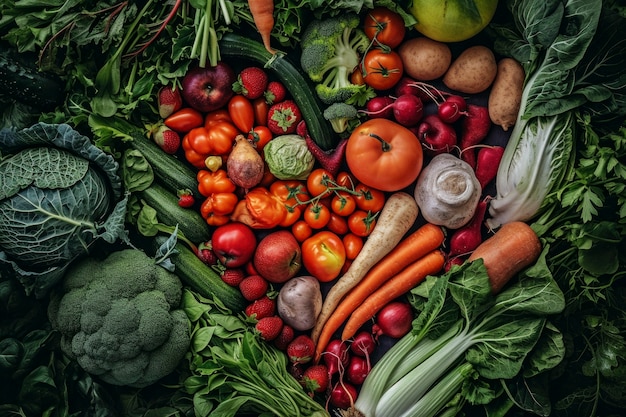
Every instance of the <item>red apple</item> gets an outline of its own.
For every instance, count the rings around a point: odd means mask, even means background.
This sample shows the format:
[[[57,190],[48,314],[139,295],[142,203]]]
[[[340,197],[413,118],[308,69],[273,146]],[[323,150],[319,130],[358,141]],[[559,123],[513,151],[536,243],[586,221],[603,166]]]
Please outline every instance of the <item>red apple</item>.
[[[242,223],[237,222],[233,222],[217,227],[213,233],[211,240],[213,251],[220,262],[227,268],[235,268],[243,266],[252,259],[256,246],[257,241],[254,233],[250,227]]]
[[[232,89],[232,85],[236,79],[235,73],[231,67],[221,60],[216,66],[198,67],[192,69],[188,71],[182,81],[182,96],[189,106],[201,112],[210,112],[226,105],[234,93]]]
[[[299,271],[301,267],[301,249],[298,242],[290,231],[284,230],[280,230],[269,234],[262,239],[257,246],[253,260],[257,273],[272,283],[283,283],[296,275]]]

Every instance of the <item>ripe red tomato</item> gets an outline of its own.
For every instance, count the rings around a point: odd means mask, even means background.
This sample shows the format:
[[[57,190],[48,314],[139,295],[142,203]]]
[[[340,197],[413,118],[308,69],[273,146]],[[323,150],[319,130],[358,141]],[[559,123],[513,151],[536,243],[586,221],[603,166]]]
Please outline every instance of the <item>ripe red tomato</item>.
[[[333,212],[341,216],[347,216],[351,214],[356,208],[356,202],[355,198],[352,194],[342,191],[338,191],[333,197],[331,203],[331,208]]]
[[[342,242],[344,243],[344,247],[346,252],[346,256],[347,260],[354,260],[361,250],[364,244],[363,238],[353,233],[346,233],[342,238]]]
[[[313,230],[307,222],[303,220],[298,220],[292,225],[291,230],[293,234],[297,241],[301,243],[312,235]]]
[[[254,110],[251,102],[247,98],[240,94],[236,94],[228,101],[228,112],[234,124],[241,132],[246,133],[250,132],[254,126],[255,120]]]
[[[372,213],[361,210],[357,210],[348,217],[348,225],[350,232],[351,232],[358,236],[363,237],[369,236],[374,228],[376,223],[376,218]]]
[[[169,116],[164,120],[164,124],[168,127],[178,132],[184,133],[188,132],[192,129],[202,126],[204,122],[204,116],[198,111],[189,107],[183,108]]]
[[[326,226],[329,222],[331,213],[328,207],[318,202],[312,202],[307,205],[304,211],[303,216],[304,220],[314,229],[320,229]]]
[[[385,7],[376,7],[368,12],[365,16],[364,21],[364,31],[370,40],[376,39],[379,43],[387,46],[390,48],[395,48],[401,44],[404,39],[406,30],[403,18],[397,13]]]
[[[316,197],[322,194],[330,192],[329,190],[329,186],[332,186],[335,180],[333,175],[325,169],[321,168],[317,168],[312,171],[307,178],[307,189],[309,193],[312,197]]]
[[[228,268],[232,268],[241,267],[251,260],[257,245],[257,240],[255,235],[251,228],[242,223],[236,222],[231,222],[216,228],[213,233],[211,240],[213,250],[222,264]]]
[[[384,50],[377,48],[367,52],[360,68],[363,73],[363,79],[366,84],[378,91],[392,89],[400,80],[404,73],[403,61],[398,53],[392,50]]]
[[[342,236],[349,232],[347,221],[347,217],[341,216],[335,213],[331,213],[330,218],[326,226],[327,229],[341,236]]]
[[[423,157],[422,145],[414,133],[407,128],[393,121],[386,119],[377,118],[366,121],[357,127],[351,134],[346,147],[346,161],[349,169],[357,180],[369,186],[382,191],[397,191],[406,187],[415,181],[422,169]]]
[[[253,111],[254,109],[254,115],[255,125],[260,126],[267,126],[267,120],[269,108],[270,107],[265,98],[262,96],[252,101]]]
[[[342,241],[340,237],[334,233],[329,231],[321,231],[306,239],[302,244],[302,259],[303,265],[311,275],[315,277],[322,282],[327,282],[331,281],[337,277],[341,271],[346,259],[345,249]]]
[[[262,152],[264,147],[273,137],[272,132],[265,126],[257,126],[252,129],[248,135],[248,139],[252,142],[258,152]]]
[[[378,212],[383,208],[386,201],[386,197],[383,191],[370,187],[369,187],[364,184],[360,183],[356,185],[355,190],[357,193],[355,197],[356,204],[358,208],[365,211]]]

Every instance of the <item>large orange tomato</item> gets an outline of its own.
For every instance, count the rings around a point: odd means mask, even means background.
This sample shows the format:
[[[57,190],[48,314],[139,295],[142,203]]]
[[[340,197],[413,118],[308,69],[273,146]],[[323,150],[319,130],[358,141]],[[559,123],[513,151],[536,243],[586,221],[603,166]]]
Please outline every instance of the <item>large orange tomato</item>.
[[[352,133],[348,141],[346,152],[346,161],[349,168],[355,178],[364,184],[382,191],[391,192],[401,190],[415,181],[422,169],[423,159],[422,145],[414,133],[405,127],[393,121],[386,119],[370,119],[357,127]]]

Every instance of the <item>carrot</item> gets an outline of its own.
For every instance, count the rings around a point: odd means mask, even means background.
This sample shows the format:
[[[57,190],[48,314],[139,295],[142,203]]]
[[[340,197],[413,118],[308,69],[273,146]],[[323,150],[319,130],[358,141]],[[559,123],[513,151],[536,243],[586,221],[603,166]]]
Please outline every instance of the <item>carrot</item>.
[[[387,281],[379,288],[368,296],[354,312],[350,316],[343,330],[341,338],[345,341],[350,338],[369,320],[383,307],[390,302],[406,293],[420,283],[429,275],[439,272],[443,267],[445,260],[445,255],[441,250],[437,249],[427,254],[410,265]]]
[[[497,293],[514,276],[523,269],[536,261],[541,253],[542,245],[537,235],[528,224],[518,221],[503,224],[496,233],[484,241],[475,249],[467,261],[471,261],[482,258],[489,277],[492,292]]]
[[[317,342],[323,326],[345,295],[360,282],[369,270],[398,244],[413,225],[417,217],[419,210],[414,197],[405,192],[395,192],[388,197],[383,208],[380,213],[375,228],[368,237],[359,254],[352,262],[347,271],[334,284],[326,296],[321,311],[311,332],[312,339]]]
[[[248,0],[248,5],[256,27],[262,39],[262,41],[267,51],[273,55],[277,52],[270,45],[271,34],[275,22],[273,14],[274,10],[274,4],[273,0]]]
[[[370,294],[411,263],[437,248],[443,243],[445,236],[442,228],[430,223],[426,223],[401,241],[395,248],[372,268],[355,288],[348,293],[325,323],[317,340],[315,357],[317,361],[333,335],[350,315]]]

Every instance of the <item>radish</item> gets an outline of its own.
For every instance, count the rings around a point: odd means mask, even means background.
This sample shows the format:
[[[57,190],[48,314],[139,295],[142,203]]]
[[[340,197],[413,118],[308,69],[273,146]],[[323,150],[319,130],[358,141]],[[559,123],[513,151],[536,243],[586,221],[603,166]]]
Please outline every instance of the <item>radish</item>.
[[[467,113],[461,123],[461,136],[459,142],[459,146],[461,150],[461,158],[473,168],[476,166],[476,155],[474,147],[482,142],[488,134],[491,128],[492,123],[489,116],[488,107],[471,104],[467,105]]]
[[[329,342],[322,356],[324,361],[328,369],[329,374],[333,375],[338,372],[342,373],[343,369],[347,366],[349,360],[348,345],[337,338]]]
[[[426,116],[418,127],[417,136],[423,144],[426,153],[433,156],[443,153],[450,152],[457,144],[457,136],[454,127],[442,121],[437,114],[431,114]]]
[[[470,221],[470,222],[461,228],[456,230],[450,239],[450,249],[448,255],[449,258],[457,257],[461,255],[466,255],[476,249],[483,240],[482,235],[482,225],[485,217],[487,205],[486,200],[481,200],[477,206],[474,215]]]
[[[438,114],[441,119],[442,120],[447,123],[453,123],[460,119],[461,116],[466,114],[467,105],[464,98],[460,96],[456,95],[450,95],[445,99],[443,103],[438,104]]]
[[[335,384],[329,396],[329,401],[332,406],[342,409],[346,409],[353,406],[356,400],[357,396],[357,391],[355,387],[351,384],[347,382],[340,381]]]
[[[396,97],[407,94],[414,95],[418,97],[423,100],[431,100],[431,95],[427,93],[428,89],[423,86],[415,80],[410,77],[404,76],[396,85],[394,91]]]
[[[476,176],[480,183],[483,190],[485,189],[486,185],[492,181],[496,177],[497,171],[505,149],[501,146],[487,146],[480,149],[477,154],[476,165],[475,170]]]
[[[371,333],[366,331],[360,331],[354,338],[350,346],[350,350],[356,355],[362,357],[368,357],[372,354],[375,349],[376,345],[375,339]]]
[[[444,265],[444,272],[448,272],[453,266],[459,266],[463,264],[464,262],[464,258],[460,256],[454,256],[456,257],[448,258],[446,261]]]
[[[391,97],[387,96],[378,96],[371,99],[367,102],[365,110],[360,110],[361,113],[365,113],[371,118],[378,118],[393,119],[393,109],[391,106],[395,100]]]
[[[354,384],[359,385],[363,384],[364,381],[371,369],[371,364],[368,358],[357,356],[352,356],[347,367],[346,374],[348,381]]]
[[[394,338],[400,338],[409,332],[412,326],[413,314],[411,307],[407,302],[393,301],[386,305],[377,313],[376,322],[373,326],[372,331],[376,336],[385,335]]]
[[[404,126],[412,126],[417,124],[422,119],[423,113],[423,103],[421,99],[414,95],[410,94],[404,94],[394,99],[391,103],[375,112],[374,115],[383,113],[390,109],[392,110],[393,117],[395,121]],[[365,113],[371,116],[373,114],[366,110]]]

